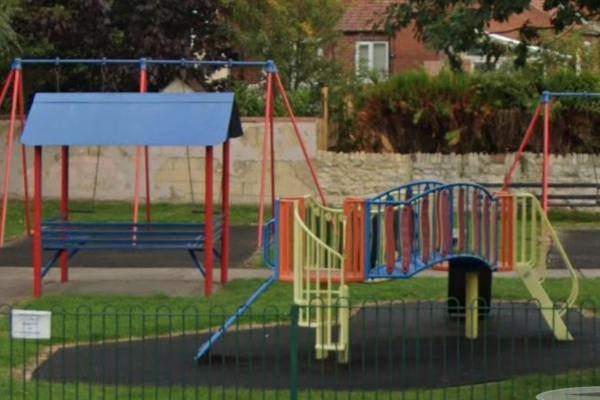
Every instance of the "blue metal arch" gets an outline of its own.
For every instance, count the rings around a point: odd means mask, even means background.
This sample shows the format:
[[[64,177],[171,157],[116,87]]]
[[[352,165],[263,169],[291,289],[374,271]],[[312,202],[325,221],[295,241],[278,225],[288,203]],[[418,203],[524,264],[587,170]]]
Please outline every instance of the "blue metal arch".
[[[393,200],[395,201],[386,200],[385,196],[398,188],[389,191],[372,199],[367,200],[365,210],[365,226],[366,230],[365,235],[365,280],[376,278],[401,279],[409,278],[440,263],[448,261],[455,258],[467,258],[486,263],[493,271],[497,270],[498,255],[498,251],[494,252],[495,256],[495,260],[488,260],[474,254],[464,253],[457,254],[452,246],[448,255],[444,257],[437,257],[432,261],[426,264],[422,264],[418,258],[413,254],[411,273],[406,274],[395,271],[394,274],[382,273],[377,272],[384,267],[376,261],[372,269],[372,248],[373,244],[372,219],[372,207],[376,205],[379,209],[377,216],[377,232],[381,231],[381,219],[380,215],[382,206],[390,206],[403,207],[412,205],[421,202],[423,199],[448,190],[453,194],[455,189],[466,188],[479,191],[483,199],[488,198],[492,204],[497,205],[498,199],[488,189],[481,185],[475,183],[465,182],[461,183],[441,184],[418,194],[405,201]],[[434,184],[437,182],[416,182],[412,184],[401,186],[400,188],[409,188],[425,184]],[[499,246],[499,235],[496,233],[497,243],[488,242],[488,246]],[[450,213],[450,224],[454,227],[454,214]],[[453,209],[454,196],[451,196],[449,200]],[[379,251],[380,244],[375,244],[375,251]]]
[[[367,200],[370,201],[375,201],[386,198],[393,193],[403,190],[409,190],[421,186],[432,186],[436,187],[445,185],[445,182],[435,181],[430,181],[424,180],[426,181],[420,181],[412,182],[408,184],[401,185],[381,193]]]

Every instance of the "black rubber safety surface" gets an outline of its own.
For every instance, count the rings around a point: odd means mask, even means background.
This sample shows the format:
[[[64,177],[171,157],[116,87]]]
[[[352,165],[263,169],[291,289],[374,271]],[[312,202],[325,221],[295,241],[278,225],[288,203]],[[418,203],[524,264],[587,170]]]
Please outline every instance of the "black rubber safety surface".
[[[314,331],[300,327],[297,344],[298,358],[298,385],[305,390],[400,390],[412,388],[439,388],[507,380],[534,374],[560,374],[600,365],[600,331],[593,319],[574,311],[565,316],[575,341],[569,342],[556,342],[536,306],[523,304],[507,308],[494,308],[488,317],[480,319],[480,339],[465,340],[463,320],[448,318],[444,305],[438,303],[419,306],[413,305],[360,309],[351,319],[351,362],[346,365],[337,363],[333,354],[325,361],[316,361],[314,350]],[[157,339],[147,334],[145,340],[124,340],[119,343],[86,344],[57,351],[34,372],[33,380],[107,385],[159,387],[198,387],[267,389],[282,390],[289,388],[291,376],[292,332],[288,325],[230,331],[199,364],[193,358],[199,346],[209,336],[190,334]]]
[[[70,267],[111,268],[111,267],[126,268],[142,267],[147,268],[195,267],[188,252],[183,250],[176,250],[170,251],[155,251],[83,251],[75,255],[70,262]],[[242,268],[257,250],[258,227],[250,226],[233,226],[231,230],[230,253],[230,268]],[[15,242],[0,250],[0,267],[32,267],[32,238],[27,238]],[[54,252],[43,252],[44,264],[52,258]],[[220,266],[220,260],[215,258],[215,267]],[[202,263],[205,255],[202,253],[198,255]]]
[[[586,230],[559,230],[558,235],[565,250],[575,269],[596,269],[600,268],[600,246],[597,244],[600,243],[600,230],[595,230],[590,229]],[[564,264],[558,251],[553,247],[549,254],[548,263],[548,268],[564,268]]]

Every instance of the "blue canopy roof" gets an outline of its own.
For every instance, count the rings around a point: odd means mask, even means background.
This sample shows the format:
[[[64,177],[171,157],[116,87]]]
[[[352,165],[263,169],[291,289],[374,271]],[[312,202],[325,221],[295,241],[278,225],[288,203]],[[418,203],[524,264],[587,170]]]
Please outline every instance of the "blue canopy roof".
[[[195,93],[191,94],[157,93],[38,93],[34,99],[21,141],[28,146],[213,146],[221,144],[231,138],[240,137],[242,133],[241,122],[233,93]]]

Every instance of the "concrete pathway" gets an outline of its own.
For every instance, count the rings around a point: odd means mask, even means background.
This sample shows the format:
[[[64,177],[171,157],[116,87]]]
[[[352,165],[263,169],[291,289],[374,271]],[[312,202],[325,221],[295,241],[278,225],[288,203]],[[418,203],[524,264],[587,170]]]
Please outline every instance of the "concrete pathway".
[[[155,295],[197,297],[203,296],[204,281],[198,270],[190,268],[148,269],[132,268],[112,268],[108,269],[92,268],[72,268],[70,272],[70,281],[66,283],[60,283],[60,273],[58,269],[52,271],[43,279],[43,295],[50,295],[69,294],[147,296]],[[2,267],[0,271],[0,304],[12,304],[31,295],[32,291],[32,279],[31,270],[20,267]],[[272,272],[266,269],[246,269],[229,269],[230,280],[243,279],[267,279],[271,276]],[[220,288],[220,269],[214,269],[215,294]]]
[[[129,268],[111,268],[107,269],[93,268],[72,268],[70,272],[70,281],[61,285],[58,269],[51,271],[44,280],[43,293],[47,295],[76,294],[83,295],[109,295],[144,296],[161,295],[168,296],[199,297],[203,296],[204,282],[197,270],[190,268],[149,269]],[[27,269],[20,267],[2,267],[0,271],[0,304],[13,304],[31,295],[32,287],[31,269]],[[230,269],[230,280],[249,279],[267,279],[271,276],[272,272],[266,269],[248,269]],[[600,269],[579,270],[579,278],[600,278]],[[447,272],[425,271],[417,276],[416,279],[428,277],[447,278]],[[548,270],[548,278],[568,278],[568,272],[564,270]],[[220,288],[220,270],[216,268],[214,272],[215,294]],[[500,279],[517,278],[517,273],[500,273],[493,276]]]

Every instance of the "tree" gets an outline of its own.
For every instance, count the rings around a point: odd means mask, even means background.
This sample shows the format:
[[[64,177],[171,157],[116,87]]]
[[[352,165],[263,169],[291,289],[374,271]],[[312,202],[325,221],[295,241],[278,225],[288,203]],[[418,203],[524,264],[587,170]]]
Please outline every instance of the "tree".
[[[231,29],[241,56],[246,59],[265,60],[274,60],[279,68],[279,72],[287,88],[296,89],[303,84],[313,84],[321,82],[336,70],[335,62],[323,56],[324,51],[336,44],[340,34],[337,25],[343,14],[343,4],[341,0],[227,0],[227,4],[232,8]]]
[[[49,2],[44,0],[22,0],[22,11],[12,19],[15,27],[22,37],[23,57],[50,58],[120,58],[135,59],[139,58],[170,59],[190,58],[200,54],[212,59],[229,57],[231,50],[230,42],[222,26],[226,10],[220,0],[179,0],[175,2],[168,0],[62,0]],[[61,90],[99,90],[102,86],[107,90],[136,91],[138,84],[139,67],[135,66],[123,67],[108,67],[104,69],[93,67],[61,68]],[[158,90],[179,73],[180,67],[158,67],[149,69],[149,86]],[[210,71],[190,68],[188,73],[202,80]],[[54,84],[53,76],[45,74],[46,84]]]
[[[461,53],[474,49],[480,49],[490,65],[506,51],[505,47],[493,41],[486,32],[492,22],[507,22],[512,16],[523,13],[530,7],[531,0],[407,0],[389,6],[386,13],[378,23],[384,26],[391,33],[405,28],[414,22],[415,26],[415,37],[434,49],[443,52],[447,55],[452,69],[457,70],[462,69]],[[542,31],[561,32],[571,26],[581,24],[600,15],[600,2],[596,0],[544,0],[544,11],[555,10],[550,24],[546,26],[535,26],[528,21],[513,30],[518,32],[521,43],[515,47],[516,56],[515,65],[520,68],[526,64],[528,52],[528,46],[538,42]]]
[[[13,51],[18,48],[18,39],[16,34],[11,25],[11,17],[17,10],[17,5],[16,1],[10,0],[5,0],[0,5],[0,60],[4,60],[10,57]]]

